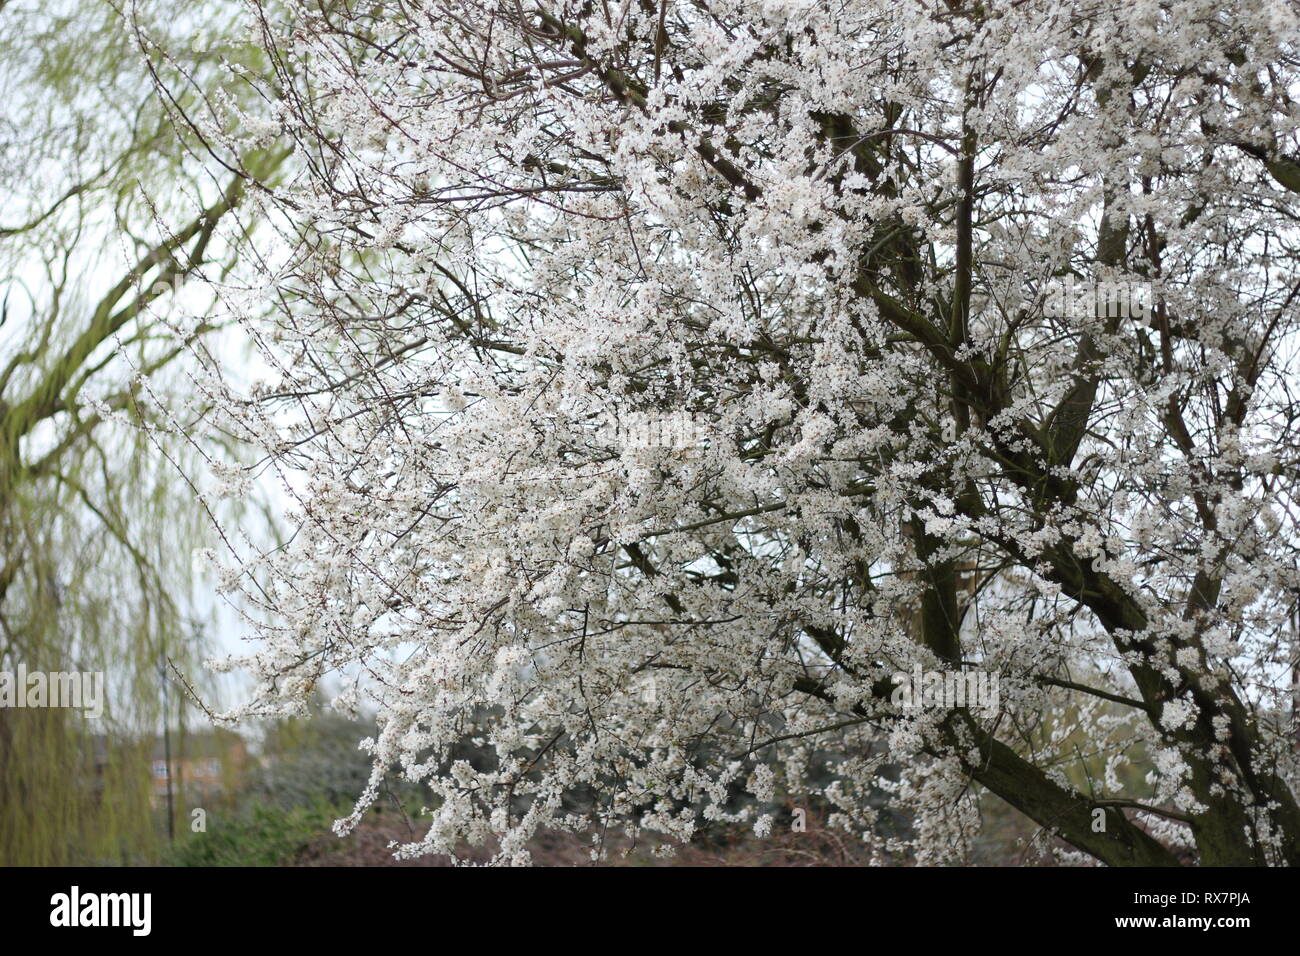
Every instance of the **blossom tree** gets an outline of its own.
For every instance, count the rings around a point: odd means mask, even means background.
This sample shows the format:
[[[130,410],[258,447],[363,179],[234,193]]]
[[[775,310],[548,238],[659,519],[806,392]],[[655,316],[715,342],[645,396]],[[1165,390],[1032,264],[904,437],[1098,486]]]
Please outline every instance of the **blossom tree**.
[[[1116,865],[1300,864],[1297,734],[1297,358],[1300,150],[1295,3],[914,0],[389,0],[383,3],[252,5],[250,22],[276,69],[258,78],[268,112],[233,113],[232,136],[293,144],[296,178],[263,202],[282,240],[264,250],[262,285],[227,291],[234,314],[277,301],[275,322],[248,319],[269,373],[245,392],[215,375],[203,383],[291,500],[292,539],[271,553],[232,546],[223,583],[242,592],[262,645],[230,662],[258,678],[243,715],[299,708],[326,675],[343,675],[339,708],[377,707],[372,783],[340,830],[355,825],[389,773],[427,782],[433,796],[411,856],[493,840],[503,861],[522,862],[539,827],[592,834],[597,855],[611,829],[671,845],[710,821],[742,821],[766,834],[786,807],[816,796],[881,859],[960,860],[978,826],[978,794],[991,793],[1035,822],[1068,859]],[[958,675],[988,677],[995,700],[945,696]],[[476,734],[486,757],[457,759],[455,745]],[[902,836],[882,825],[884,807],[908,812]]]

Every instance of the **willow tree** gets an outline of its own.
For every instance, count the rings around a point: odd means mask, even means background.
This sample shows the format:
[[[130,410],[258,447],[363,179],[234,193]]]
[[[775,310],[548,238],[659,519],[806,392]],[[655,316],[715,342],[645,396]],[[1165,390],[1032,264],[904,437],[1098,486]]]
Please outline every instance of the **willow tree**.
[[[0,708],[0,864],[139,859],[155,849],[148,758],[161,721],[166,681],[201,654],[204,605],[191,596],[192,549],[206,541],[206,522],[183,473],[193,458],[170,435],[186,351],[219,329],[203,317],[179,333],[175,314],[210,316],[210,297],[202,288],[237,265],[240,245],[219,233],[254,182],[276,168],[274,156],[242,150],[232,156],[200,154],[196,138],[177,136],[176,111],[198,101],[195,82],[217,76],[218,55],[186,43],[199,26],[217,38],[230,31],[230,10],[217,2],[177,17],[168,4],[81,2],[0,4],[0,210],[0,671],[103,673],[104,713],[95,720],[67,708]]]
[[[447,852],[494,837],[504,860],[526,860],[529,836],[544,827],[685,839],[710,820],[745,820],[767,832],[779,802],[818,793],[886,859],[907,849],[929,863],[959,859],[976,825],[974,794],[991,791],[1085,861],[1122,865],[1300,863],[1300,767],[1291,699],[1297,571],[1296,327],[1300,317],[1297,21],[1288,3],[995,2],[658,0],[613,4],[568,0],[383,0],[283,19],[254,10],[275,71],[264,84],[269,114],[296,141],[307,175],[278,194],[286,241],[266,249],[265,287],[281,308],[272,328],[256,322],[270,373],[246,393],[213,379],[230,428],[261,446],[294,497],[297,532],[287,548],[229,558],[229,577],[268,613],[260,653],[235,660],[260,680],[247,712],[299,708],[326,674],[348,675],[341,706],[370,698],[381,714],[365,808],[388,773],[427,781],[436,793],[424,834],[403,853]],[[876,825],[878,795],[912,812],[913,839],[883,840]],[[974,674],[996,679],[997,694],[974,702],[928,692]],[[456,761],[452,747],[479,713],[491,758]]]

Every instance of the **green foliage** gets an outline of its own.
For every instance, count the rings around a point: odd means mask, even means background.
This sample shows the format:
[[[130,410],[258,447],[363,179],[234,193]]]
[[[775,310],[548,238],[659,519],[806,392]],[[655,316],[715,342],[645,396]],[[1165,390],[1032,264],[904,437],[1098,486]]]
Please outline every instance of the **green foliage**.
[[[74,711],[52,708],[0,710],[0,860],[10,864],[135,864],[153,859],[161,847],[151,817],[148,751],[146,744],[113,736],[97,738],[80,732],[83,719]]]
[[[347,810],[318,800],[312,803],[287,807],[268,802],[254,802],[235,815],[208,817],[208,832],[187,834],[164,859],[168,864],[178,866],[278,866],[300,863],[307,857],[327,856],[338,851],[338,841],[330,832],[333,822]]]

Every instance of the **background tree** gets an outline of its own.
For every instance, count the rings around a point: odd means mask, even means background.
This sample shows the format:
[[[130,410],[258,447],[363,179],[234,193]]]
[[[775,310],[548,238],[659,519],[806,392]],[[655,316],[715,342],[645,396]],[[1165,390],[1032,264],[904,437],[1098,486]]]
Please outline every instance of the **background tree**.
[[[244,148],[230,156],[203,154],[195,137],[177,137],[173,114],[219,80],[218,56],[189,42],[193,36],[228,37],[232,8],[215,2],[180,14],[169,4],[82,2],[0,4],[0,197],[0,670],[103,672],[106,714],[96,722],[64,709],[0,709],[0,862],[13,865],[138,859],[154,851],[156,832],[150,809],[149,758],[162,715],[163,683],[198,660],[208,645],[199,633],[209,608],[192,590],[191,553],[211,532],[180,469],[193,473],[198,459],[172,437],[187,351],[219,332],[203,284],[229,274],[240,260],[239,230],[221,231],[258,177],[273,173],[278,157]],[[222,440],[190,419],[194,444]],[[176,314],[200,316],[180,334]],[[171,92],[171,103],[155,94],[158,84]]]
[[[762,804],[815,787],[885,857],[907,850],[926,863],[960,858],[977,823],[973,793],[988,790],[1095,862],[1143,865],[1300,863],[1296,722],[1289,695],[1296,654],[1296,414],[1297,29],[1294,4],[977,3],[475,2],[398,1],[251,14],[272,66],[260,87],[307,173],[278,194],[282,240],[259,259],[278,319],[257,331],[269,373],[249,391],[211,379],[231,431],[261,445],[294,502],[295,537],[276,552],[242,551],[230,576],[267,615],[264,650],[239,660],[260,682],[247,712],[301,708],[326,674],[344,673],[343,708],[371,698],[381,710],[367,805],[388,771],[427,781],[436,793],[426,836],[404,852],[443,852],[496,835],[504,859],[523,860],[539,826],[688,837],[707,820],[744,819],[765,833],[773,818],[729,801],[742,788]],[[896,693],[912,671],[999,677],[999,707],[904,707]],[[883,789],[914,815],[910,844],[877,835],[871,793]],[[476,713],[489,712],[492,761],[454,760],[453,745]],[[1055,306],[1061,282],[1092,290]],[[815,747],[836,753],[810,773]]]

